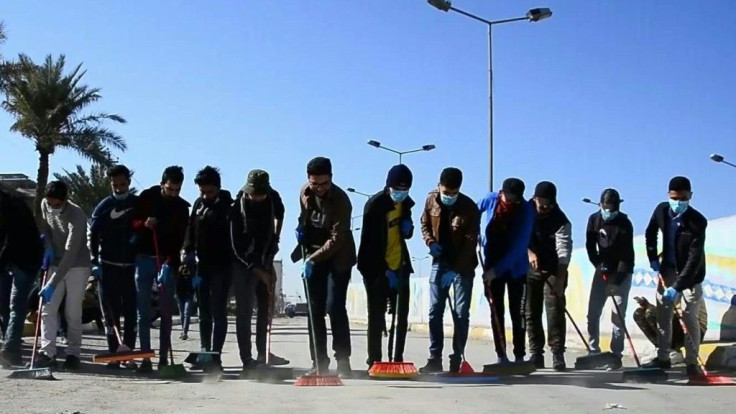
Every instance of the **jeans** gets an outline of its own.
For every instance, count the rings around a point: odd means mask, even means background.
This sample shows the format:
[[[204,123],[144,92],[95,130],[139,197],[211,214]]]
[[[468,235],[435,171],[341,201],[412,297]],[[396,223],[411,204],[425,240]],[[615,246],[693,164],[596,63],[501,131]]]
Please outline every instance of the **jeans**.
[[[497,277],[491,281],[490,289],[492,298],[491,315],[493,326],[495,349],[498,357],[507,357],[506,346],[505,314],[504,301],[506,286],[508,286],[509,300],[509,311],[512,322],[513,346],[513,353],[516,358],[523,358],[526,353],[525,348],[526,334],[525,311],[525,301],[526,297],[525,292],[526,284],[525,277],[515,279],[507,274],[502,277]]]
[[[42,323],[41,332],[42,341],[40,351],[53,358],[57,355],[56,342],[59,320],[59,307],[64,300],[64,315],[68,324],[66,355],[80,356],[82,337],[82,304],[86,286],[90,271],[89,267],[77,267],[70,269],[56,286],[49,302],[42,306],[41,319]],[[52,273],[57,269],[52,268],[48,271]]]
[[[201,348],[207,351],[222,352],[227,334],[228,327],[227,312],[228,298],[232,277],[232,266],[205,265],[201,263],[198,266],[198,274],[202,280],[196,291],[198,300],[199,310],[200,344]]]
[[[657,304],[657,321],[659,326],[658,335],[658,359],[664,361],[669,359],[669,352],[671,347],[674,304],[678,304],[682,298],[684,305],[681,311],[682,319],[690,335],[689,340],[686,334],[684,343],[686,351],[685,360],[686,364],[697,364],[698,354],[701,338],[699,319],[699,311],[700,303],[703,293],[701,284],[696,285],[689,289],[684,290],[676,296],[674,303],[665,305],[662,300],[662,294],[664,290],[658,281],[656,298]],[[668,286],[672,285],[678,274],[672,269],[662,269],[662,274]]]
[[[192,315],[194,306],[193,305],[193,297],[190,295],[177,295],[177,303],[180,317],[182,325],[182,331],[184,334],[188,334]]]
[[[608,282],[604,281],[599,270],[596,270],[593,278],[590,295],[587,318],[588,322],[587,328],[589,337],[589,343],[590,347],[593,352],[600,352],[599,324],[602,311],[609,295],[606,291]],[[625,318],[629,293],[631,286],[631,274],[627,274],[622,283],[616,289],[613,296],[622,313],[621,318],[617,315],[615,309],[612,310],[611,320],[613,324],[611,346],[611,350],[614,355],[621,356],[624,348],[624,343],[625,337],[622,319],[626,319]]]
[[[444,266],[434,262],[429,280],[430,286],[430,300],[429,319],[430,341],[429,353],[431,359],[437,358],[441,359],[444,345],[444,337],[443,320],[446,301],[448,300],[450,287],[443,288],[440,284],[442,276],[449,270]],[[473,273],[458,274],[453,282],[454,294],[453,300],[455,313],[453,317],[454,326],[453,343],[453,357],[459,359],[464,353],[469,331],[469,311],[472,297]]]
[[[124,317],[124,329],[122,335],[123,344],[130,349],[135,349],[137,330],[137,318],[135,274],[136,266],[120,266],[103,263],[98,292],[100,300],[101,309],[104,315],[105,329],[108,342],[108,348],[110,352],[114,352],[120,344],[114,332],[113,327],[117,328],[120,333],[120,317]]]
[[[389,306],[389,312],[393,315],[396,311],[398,298],[398,313],[396,313],[396,322],[394,340],[394,349],[389,351],[395,361],[402,361],[408,327],[408,316],[410,304],[410,287],[408,281],[409,274],[403,276],[398,294],[391,290],[387,279],[383,273],[370,278],[364,278],[368,304],[368,328],[367,332],[368,364],[382,361],[382,334],[386,326],[386,318],[387,302]]]
[[[138,322],[141,350],[151,351],[150,327],[152,319],[151,310],[151,299],[153,283],[157,280],[158,275],[156,258],[139,254],[136,258],[136,268],[135,281],[137,293]],[[159,285],[159,305],[161,316],[159,351],[160,358],[165,359],[171,345],[172,312],[174,304],[174,296],[176,284],[175,276],[164,285]]]
[[[531,354],[544,354],[545,334],[542,322],[542,312],[546,311],[548,342],[552,353],[561,353],[565,351],[566,330],[565,310],[566,304],[564,281],[558,281],[556,276],[552,275],[546,279],[546,275],[528,274],[527,279],[526,318],[526,326]],[[549,283],[555,288],[550,289]]]
[[[12,289],[7,293],[7,297],[4,293],[1,299],[3,302],[8,301],[7,307],[9,311],[8,316],[4,319],[6,324],[5,339],[2,349],[6,351],[15,352],[21,352],[21,338],[27,309],[28,297],[34,282],[35,275],[29,274],[14,266],[12,266],[6,270],[0,270],[0,277],[3,281],[2,283],[10,282]]]

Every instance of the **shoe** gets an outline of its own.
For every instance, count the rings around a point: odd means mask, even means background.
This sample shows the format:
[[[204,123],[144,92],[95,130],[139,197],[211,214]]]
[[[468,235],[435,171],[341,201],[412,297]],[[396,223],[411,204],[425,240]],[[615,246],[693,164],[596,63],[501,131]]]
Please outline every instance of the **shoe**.
[[[515,363],[521,363],[525,362],[523,354],[522,356],[515,356]]]
[[[251,358],[243,362],[243,370],[250,370],[254,369],[261,368],[264,364],[254,359]]]
[[[452,373],[459,373],[462,361],[461,358],[451,356],[449,360],[449,372]]]
[[[109,362],[106,366],[107,369],[116,370],[122,369],[121,368],[121,363],[119,362]]]
[[[50,357],[43,352],[39,352],[36,356],[34,362],[33,368],[56,368],[56,357]],[[28,365],[30,368],[30,363]]]
[[[162,367],[170,365],[167,358],[160,358],[158,364],[157,368],[160,372],[161,368]]]
[[[65,361],[63,365],[63,368],[69,370],[79,370],[81,366],[80,358],[74,355],[67,355]]]
[[[564,372],[566,369],[566,364],[564,356],[564,353],[560,352],[554,352],[553,355],[553,369],[558,372]]]
[[[499,356],[498,355],[496,364],[500,364],[505,365],[510,364],[510,360],[505,356]]]
[[[126,369],[135,370],[137,370],[138,366],[136,362],[132,361],[128,361],[123,363],[122,362],[122,367]]]
[[[701,368],[696,364],[687,364],[686,369],[687,376],[690,378],[701,377],[705,376]]]
[[[544,369],[545,367],[544,354],[542,353],[535,353],[530,357],[529,361],[532,362],[537,369]]]
[[[404,362],[403,355],[399,356],[395,356],[394,358],[394,362],[401,363],[403,363]]]
[[[9,368],[13,366],[23,366],[22,360],[22,356],[20,352],[15,352],[4,350],[0,350],[0,366],[5,368]]]
[[[188,335],[189,334],[182,332],[179,337],[179,339],[184,340],[188,340]]]
[[[338,376],[342,379],[348,379],[352,378],[352,371],[349,359],[342,359],[337,361],[337,372]]]
[[[622,368],[622,357],[620,356],[614,355],[614,357],[609,364],[606,365],[606,370],[609,371],[614,371],[621,370]]]
[[[663,361],[658,358],[655,358],[655,359],[647,363],[642,365],[642,368],[653,368],[670,369],[671,367],[671,361],[669,360]]]
[[[268,365],[271,366],[278,366],[287,365],[291,362],[290,361],[286,359],[271,353],[269,356],[269,360]],[[259,363],[266,364],[266,356],[264,355],[259,355],[257,359]]]
[[[684,364],[685,360],[683,355],[680,351],[676,350],[672,350],[669,355],[672,366],[677,365]]]
[[[439,373],[443,371],[443,366],[440,358],[436,357],[428,359],[425,366],[420,368],[419,371],[424,374]]]
[[[137,370],[138,373],[142,373],[146,374],[151,373],[153,372],[152,363],[150,359],[144,359],[138,367]]]

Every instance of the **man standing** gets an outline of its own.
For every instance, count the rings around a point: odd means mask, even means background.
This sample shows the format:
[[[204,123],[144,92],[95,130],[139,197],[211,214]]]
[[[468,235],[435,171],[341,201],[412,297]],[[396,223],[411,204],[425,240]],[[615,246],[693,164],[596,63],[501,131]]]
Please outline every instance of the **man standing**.
[[[35,362],[38,367],[54,367],[56,362],[56,339],[59,321],[58,309],[65,298],[65,317],[68,325],[65,369],[79,369],[82,334],[82,304],[88,277],[90,273],[90,255],[87,245],[87,218],[81,208],[68,200],[68,189],[65,183],[58,181],[52,181],[47,186],[44,199],[41,203],[43,232],[45,236],[46,256],[51,258],[50,277],[39,293],[43,302],[42,310],[41,347]]]
[[[108,170],[107,174],[112,190],[112,194],[100,202],[93,212],[90,230],[90,247],[93,267],[92,272],[99,282],[99,295],[104,319],[109,352],[115,352],[119,346],[113,326],[120,330],[120,317],[123,316],[125,321],[123,343],[130,349],[134,349],[136,342],[136,325],[135,248],[130,239],[134,236],[132,211],[137,201],[137,196],[130,194],[131,172],[125,165],[116,165]],[[120,362],[109,362],[108,368],[120,368]],[[136,365],[131,363],[130,368]]]
[[[697,363],[700,340],[700,327],[698,321],[700,299],[703,293],[701,284],[705,276],[705,255],[704,248],[707,220],[702,214],[688,204],[692,197],[691,183],[687,177],[677,176],[671,179],[669,185],[669,201],[659,204],[655,209],[645,233],[647,251],[652,270],[660,274],[664,278],[665,288],[658,282],[657,295],[657,321],[659,326],[658,345],[658,357],[644,367],[670,368],[671,364],[669,357],[672,335],[672,318],[675,306],[679,306],[680,299],[684,299],[683,320],[691,336],[691,341],[685,340],[687,372],[689,377],[703,375]],[[660,265],[657,253],[658,231],[663,233],[663,258]]]
[[[622,313],[626,312],[634,265],[633,226],[626,214],[620,212],[621,197],[615,189],[608,188],[603,191],[600,198],[600,210],[589,217],[586,234],[586,249],[590,261],[596,269],[592,282],[588,307],[588,329],[590,347],[594,353],[600,352],[599,341],[599,322],[603,308],[608,297],[613,297]],[[613,329],[611,343],[611,351],[616,358],[607,366],[610,371],[622,368],[621,358],[624,347],[624,338],[623,321],[617,315],[612,318]]]
[[[566,368],[564,356],[566,327],[565,312],[566,303],[565,290],[567,285],[568,267],[572,251],[571,223],[557,203],[557,188],[552,182],[542,181],[536,185],[533,201],[536,213],[529,249],[529,272],[527,278],[526,326],[528,335],[531,359],[537,368],[544,368],[544,353],[545,335],[542,323],[542,311],[546,309],[548,333],[548,342],[553,355],[553,369],[563,372]]]
[[[6,292],[0,300],[8,310],[9,314],[3,316],[5,324],[5,340],[0,351],[0,365],[7,367],[22,364],[21,351],[21,339],[29,295],[43,257],[43,244],[40,240],[39,233],[30,208],[23,200],[19,198],[0,190],[0,280],[13,289]]]
[[[213,361],[215,368],[221,368],[221,355],[227,333],[227,300],[230,287],[232,255],[230,247],[230,237],[228,220],[232,199],[230,192],[221,188],[221,175],[215,167],[207,166],[198,172],[194,180],[200,191],[200,197],[194,202],[189,220],[187,235],[184,244],[184,266],[188,269],[196,269],[191,280],[191,287],[197,294],[199,310],[200,344],[202,350],[216,352]],[[204,361],[194,365],[205,369],[210,367],[201,365]]]
[[[271,188],[269,174],[265,171],[257,169],[249,172],[246,184],[238,195],[231,212],[231,231],[232,249],[236,258],[236,265],[239,270],[235,279],[237,337],[243,369],[247,370],[267,362],[267,332],[273,312],[275,281],[273,266],[273,259],[278,250],[279,234],[283,220],[285,209],[279,193]],[[252,299],[255,291],[258,309],[256,327],[256,345],[258,356],[256,360],[252,360],[251,340]],[[272,354],[268,358],[269,365],[286,365],[290,361]]]
[[[373,363],[382,361],[382,332],[385,326],[386,304],[387,300],[397,320],[395,339],[396,351],[392,361],[402,362],[408,325],[409,302],[410,298],[409,276],[413,271],[406,241],[412,237],[414,228],[411,216],[411,209],[415,203],[409,196],[413,175],[407,166],[401,164],[393,167],[389,170],[385,188],[367,201],[364,209],[360,248],[358,255],[358,269],[362,274],[368,300],[368,362],[369,370]]]
[[[186,234],[189,203],[179,197],[184,178],[183,169],[178,166],[170,166],[164,170],[160,185],[152,186],[141,193],[133,211],[133,226],[136,231],[136,279],[139,333],[142,350],[151,350],[150,325],[152,320],[151,307],[151,293],[154,280],[159,283],[159,291],[161,314],[159,361],[159,367],[169,364],[167,353],[171,344],[171,316],[174,305],[174,294],[176,286],[175,273],[180,261],[180,251]],[[152,372],[151,360],[145,359],[139,367],[139,372],[147,373]]]
[[[485,212],[484,222],[481,228],[481,247],[484,257],[483,263],[484,269],[483,276],[486,296],[490,295],[492,302],[491,310],[494,335],[494,341],[499,363],[507,363],[504,308],[504,298],[507,285],[509,294],[509,310],[512,320],[514,353],[516,362],[523,362],[525,354],[525,334],[524,307],[526,277],[529,267],[528,249],[534,222],[534,206],[524,199],[525,184],[519,178],[508,178],[503,182],[501,191],[490,193],[478,203],[481,214]]]
[[[419,370],[424,373],[441,372],[443,368],[442,359],[444,337],[443,322],[445,303],[449,296],[450,288],[453,287],[454,316],[453,353],[450,357],[450,372],[455,373],[459,371],[468,335],[469,323],[469,313],[475,269],[478,263],[476,252],[480,215],[477,207],[471,199],[460,192],[462,181],[462,173],[458,168],[448,167],[441,172],[438,188],[428,194],[421,218],[422,235],[432,257],[432,272],[430,276],[430,305],[429,316],[430,338],[429,358],[426,365]]]
[[[349,378],[352,374],[350,363],[351,347],[349,323],[346,306],[346,297],[352,267],[356,262],[356,249],[350,225],[352,206],[346,193],[339,187],[332,183],[332,165],[328,158],[316,157],[307,164],[308,183],[302,187],[300,194],[300,206],[299,225],[296,232],[298,245],[291,255],[292,262],[303,261],[302,277],[307,280],[309,298],[312,311],[314,335],[316,342],[309,350],[316,350],[316,355],[312,354],[313,364],[313,373],[324,374],[328,369],[330,360],[327,355],[325,315],[329,313],[333,339],[333,348],[337,362],[337,373],[344,378]]]

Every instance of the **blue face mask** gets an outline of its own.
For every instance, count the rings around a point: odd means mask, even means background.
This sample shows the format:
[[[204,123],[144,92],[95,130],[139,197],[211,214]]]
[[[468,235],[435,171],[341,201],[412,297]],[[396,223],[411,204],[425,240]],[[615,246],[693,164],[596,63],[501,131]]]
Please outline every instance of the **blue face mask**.
[[[440,196],[442,204],[449,207],[450,206],[454,205],[458,198],[458,195],[450,196],[444,195],[446,194],[441,194]]]
[[[606,209],[601,209],[601,215],[604,221],[607,221],[611,220],[617,216],[618,212],[619,211],[613,211]]]
[[[130,193],[131,192],[127,191],[123,193],[117,193],[113,192],[113,197],[117,200],[123,200],[127,198]]]
[[[408,196],[409,192],[409,190],[402,191],[398,190],[390,189],[390,196],[392,200],[396,203],[400,203],[404,201]]]
[[[689,205],[689,201],[677,200],[669,199],[669,202],[671,210],[677,215],[681,214],[686,211]]]

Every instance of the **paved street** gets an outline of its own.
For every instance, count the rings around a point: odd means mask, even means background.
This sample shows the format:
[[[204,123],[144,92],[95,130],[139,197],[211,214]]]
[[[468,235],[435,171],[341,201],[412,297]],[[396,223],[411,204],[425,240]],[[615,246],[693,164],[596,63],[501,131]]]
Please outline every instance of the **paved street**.
[[[81,373],[56,372],[57,381],[10,380],[6,378],[8,371],[1,371],[0,385],[4,397],[0,407],[2,413],[154,413],[291,412],[412,412],[433,413],[461,409],[465,412],[543,413],[594,413],[603,411],[607,404],[618,404],[631,413],[677,412],[693,410],[704,413],[720,411],[734,403],[736,387],[685,387],[681,368],[671,371],[670,383],[662,385],[622,384],[621,373],[591,372],[556,373],[548,369],[524,378],[503,379],[493,383],[449,384],[426,381],[380,381],[365,379],[346,380],[343,387],[294,387],[291,382],[272,384],[238,379],[239,361],[235,337],[232,333],[228,338],[224,360],[226,372],[218,382],[206,381],[202,374],[193,374],[184,381],[169,381],[122,372],[112,373],[100,365],[85,364]],[[309,366],[305,318],[275,320],[272,351],[291,360],[293,367],[302,370]],[[472,341],[467,348],[467,359],[477,371],[486,363],[495,361],[489,341]],[[353,325],[353,367],[356,372],[365,369],[366,352],[364,326]],[[405,357],[419,365],[424,363],[428,341],[426,335],[410,334]],[[189,341],[178,341],[179,327],[175,327],[174,336],[175,356],[179,361],[198,348],[197,326],[195,322]],[[91,361],[91,353],[103,351],[103,337],[85,334],[85,361]],[[568,365],[573,366],[576,355],[568,354]],[[633,360],[625,360],[626,365],[633,366]]]

